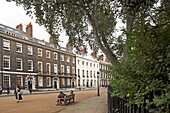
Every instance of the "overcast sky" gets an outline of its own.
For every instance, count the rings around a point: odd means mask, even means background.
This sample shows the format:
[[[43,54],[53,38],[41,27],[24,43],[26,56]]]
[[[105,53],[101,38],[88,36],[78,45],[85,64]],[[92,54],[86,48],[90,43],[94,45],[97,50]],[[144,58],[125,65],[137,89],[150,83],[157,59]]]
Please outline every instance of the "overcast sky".
[[[46,31],[46,30],[43,26],[39,26],[39,25],[35,23],[35,18],[31,19],[32,18],[27,15],[26,16],[26,12],[22,6],[16,6],[16,3],[14,2],[6,2],[6,0],[0,0],[0,22],[1,24],[6,25],[10,27],[14,28],[21,23],[22,23],[23,27],[23,31],[26,31],[26,25],[30,23],[31,22],[33,26],[33,37],[42,40],[44,39],[45,41],[49,42],[49,38],[50,36]],[[64,43],[65,44],[67,43],[68,39],[69,38],[65,36],[65,33],[61,33],[61,35],[62,39],[61,39]],[[61,46],[65,47],[64,45]]]

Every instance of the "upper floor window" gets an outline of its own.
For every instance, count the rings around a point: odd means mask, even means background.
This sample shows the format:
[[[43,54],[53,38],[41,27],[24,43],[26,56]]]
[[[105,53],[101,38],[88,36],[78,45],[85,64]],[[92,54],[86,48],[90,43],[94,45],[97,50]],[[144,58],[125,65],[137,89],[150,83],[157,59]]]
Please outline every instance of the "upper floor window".
[[[50,63],[46,63],[46,72],[47,74],[51,74],[51,67]]]
[[[50,58],[50,51],[46,50],[46,58]]]
[[[67,74],[70,74],[70,66],[67,66]]]
[[[10,41],[8,40],[3,39],[3,49],[8,50],[10,50]]]
[[[33,55],[33,47],[31,46],[27,46],[28,48],[28,53],[29,55]]]
[[[86,66],[88,66],[88,62],[86,62]]]
[[[84,61],[82,61],[82,65],[84,65]]]
[[[72,63],[75,63],[75,58],[73,56],[72,61]]]
[[[67,60],[67,62],[70,62],[70,57],[68,55]]]
[[[75,74],[75,67],[72,67],[72,74]]]
[[[16,43],[16,52],[22,53],[22,44],[20,43]]]
[[[10,69],[10,56],[3,56],[3,65],[4,69]]]
[[[58,65],[56,64],[54,64],[54,73],[55,75],[58,74]]]
[[[82,74],[84,78],[85,77],[84,70],[82,70]]]
[[[42,62],[38,61],[38,71],[39,73],[43,73],[43,66]]]
[[[42,49],[38,48],[38,56],[42,56]]]
[[[90,63],[90,67],[92,67],[92,63]]]
[[[95,68],[95,63],[94,66]]]
[[[78,59],[78,63],[79,65],[79,61]]]
[[[17,70],[22,70],[22,59],[18,58],[16,59],[17,65]]]
[[[64,65],[61,65],[61,73],[64,73]]]
[[[33,71],[33,60],[28,60],[28,71]]]
[[[58,55],[55,51],[54,53],[54,59],[57,60],[58,60]]]
[[[64,61],[64,55],[61,55],[61,61]]]
[[[80,76],[80,69],[78,69],[78,76]]]

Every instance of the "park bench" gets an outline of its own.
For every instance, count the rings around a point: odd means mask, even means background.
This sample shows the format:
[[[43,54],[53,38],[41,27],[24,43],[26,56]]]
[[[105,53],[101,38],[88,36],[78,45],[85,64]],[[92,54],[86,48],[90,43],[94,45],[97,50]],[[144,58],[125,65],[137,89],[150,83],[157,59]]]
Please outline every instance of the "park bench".
[[[74,104],[74,100],[75,94],[71,94],[73,95],[67,95],[63,98],[58,98],[59,100],[59,104],[63,102],[64,102],[64,105],[66,105],[66,102],[69,101],[69,104],[72,99]]]

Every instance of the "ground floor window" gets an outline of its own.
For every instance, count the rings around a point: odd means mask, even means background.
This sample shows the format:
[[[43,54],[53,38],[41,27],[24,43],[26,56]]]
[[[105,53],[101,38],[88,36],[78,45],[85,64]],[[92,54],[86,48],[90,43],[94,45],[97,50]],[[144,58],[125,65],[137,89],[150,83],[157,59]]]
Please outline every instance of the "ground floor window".
[[[49,77],[47,77],[47,86],[51,86],[51,78]]]
[[[43,85],[43,77],[39,76],[38,79],[38,86],[42,87]]]
[[[3,80],[3,86],[6,87],[10,87],[10,75],[4,75]]]
[[[70,83],[70,78],[68,78],[67,80],[67,84],[69,87]]]
[[[17,78],[17,85],[22,86],[23,86],[23,81],[22,76],[18,75]]]
[[[64,78],[61,78],[61,86],[64,86],[65,83]]]
[[[83,80],[83,86],[85,86],[85,80]]]
[[[80,86],[80,80],[78,80],[78,86]]]

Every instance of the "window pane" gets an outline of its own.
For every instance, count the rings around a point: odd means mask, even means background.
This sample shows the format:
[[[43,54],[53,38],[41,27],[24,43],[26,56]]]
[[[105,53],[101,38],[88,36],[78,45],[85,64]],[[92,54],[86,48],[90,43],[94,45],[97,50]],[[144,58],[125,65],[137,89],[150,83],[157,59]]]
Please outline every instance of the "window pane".
[[[9,85],[10,82],[10,79],[9,78],[11,77],[7,76],[4,75],[3,82],[4,80],[4,85],[3,83],[4,87],[10,87],[10,83]]]
[[[7,50],[10,50],[10,41],[8,40],[3,40],[3,48]]]
[[[18,70],[22,70],[22,59],[17,59],[17,68]]]
[[[3,65],[4,69],[10,69],[10,57],[8,56],[4,56],[3,59]]]

